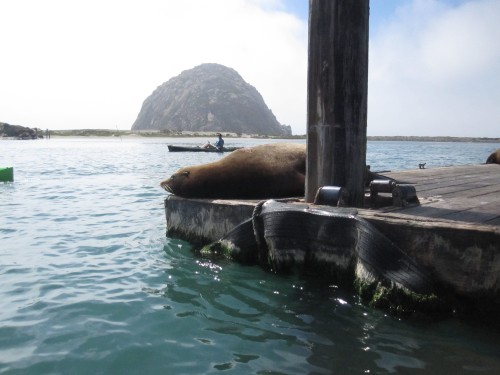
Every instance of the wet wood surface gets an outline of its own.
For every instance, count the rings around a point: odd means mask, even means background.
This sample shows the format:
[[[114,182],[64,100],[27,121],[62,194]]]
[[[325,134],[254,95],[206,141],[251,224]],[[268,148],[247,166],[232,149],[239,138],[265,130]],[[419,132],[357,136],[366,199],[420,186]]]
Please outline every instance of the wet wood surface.
[[[409,183],[415,186],[420,204],[402,208],[392,206],[376,209],[380,212],[409,215],[424,218],[452,220],[469,223],[493,225],[500,225],[500,165],[492,164],[482,164],[480,165],[472,165],[410,170],[406,171],[384,173],[384,175],[395,179],[399,182]]]

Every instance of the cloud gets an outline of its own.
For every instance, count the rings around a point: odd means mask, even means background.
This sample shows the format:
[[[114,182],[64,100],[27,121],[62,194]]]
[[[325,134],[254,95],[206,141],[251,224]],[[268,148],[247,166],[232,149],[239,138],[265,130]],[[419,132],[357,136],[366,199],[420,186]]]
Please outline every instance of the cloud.
[[[302,14],[295,15],[288,11],[298,4],[290,0],[71,0],[17,0],[0,2],[2,21],[0,79],[0,121],[52,129],[91,128],[130,129],[144,101],[158,86],[185,70],[206,62],[220,63],[238,71],[246,81],[257,88],[279,121],[292,126],[294,134],[306,133],[307,85],[307,21]],[[500,114],[500,0],[406,0],[392,2],[397,9],[383,8],[384,12],[372,21],[370,44],[368,135],[412,135],[499,136]],[[382,6],[372,1],[372,8]]]
[[[0,121],[55,129],[84,128],[112,128],[129,129],[136,117],[144,100],[156,87],[185,70],[206,62],[221,63],[238,71],[245,80],[257,88],[281,123],[291,124],[296,132],[305,132],[307,52],[307,25],[297,17],[284,11],[286,5],[281,1],[264,2],[257,0],[195,0],[187,2],[172,0],[110,0],[106,1],[88,0],[76,1],[52,0],[40,1],[20,0],[0,3],[3,30],[8,30],[10,37],[0,39],[3,57],[0,72]]]
[[[392,21],[370,38],[369,119],[368,132],[372,135],[434,135],[498,137],[500,126],[500,44],[497,39],[500,34],[500,2],[495,0],[479,0],[466,2],[456,6],[448,6],[443,2],[431,0],[415,0],[398,9]]]

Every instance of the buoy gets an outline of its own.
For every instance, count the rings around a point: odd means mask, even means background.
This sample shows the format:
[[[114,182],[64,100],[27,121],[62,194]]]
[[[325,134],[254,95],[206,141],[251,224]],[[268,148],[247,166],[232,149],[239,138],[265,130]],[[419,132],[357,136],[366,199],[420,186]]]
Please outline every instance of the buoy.
[[[14,172],[13,167],[0,167],[0,182],[13,182],[14,180]]]

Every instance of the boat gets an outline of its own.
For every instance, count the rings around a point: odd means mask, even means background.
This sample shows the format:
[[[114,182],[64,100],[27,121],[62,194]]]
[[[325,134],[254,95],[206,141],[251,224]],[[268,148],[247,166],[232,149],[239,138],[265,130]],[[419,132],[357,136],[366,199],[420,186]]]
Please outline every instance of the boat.
[[[168,145],[168,148],[170,152],[231,152],[241,148],[243,147],[224,147],[221,149],[205,148],[197,146],[186,146]]]

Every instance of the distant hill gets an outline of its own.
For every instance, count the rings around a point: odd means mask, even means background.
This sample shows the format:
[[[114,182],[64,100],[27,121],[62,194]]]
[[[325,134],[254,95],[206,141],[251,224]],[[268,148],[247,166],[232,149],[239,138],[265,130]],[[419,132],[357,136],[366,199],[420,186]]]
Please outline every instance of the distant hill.
[[[274,115],[265,103],[260,93],[243,79],[235,70],[219,64],[202,64],[192,69],[184,71],[179,75],[160,85],[144,102],[136,120],[132,126],[132,131],[163,130],[175,131],[228,132],[265,135],[286,136],[291,135],[291,127],[279,123]]]

